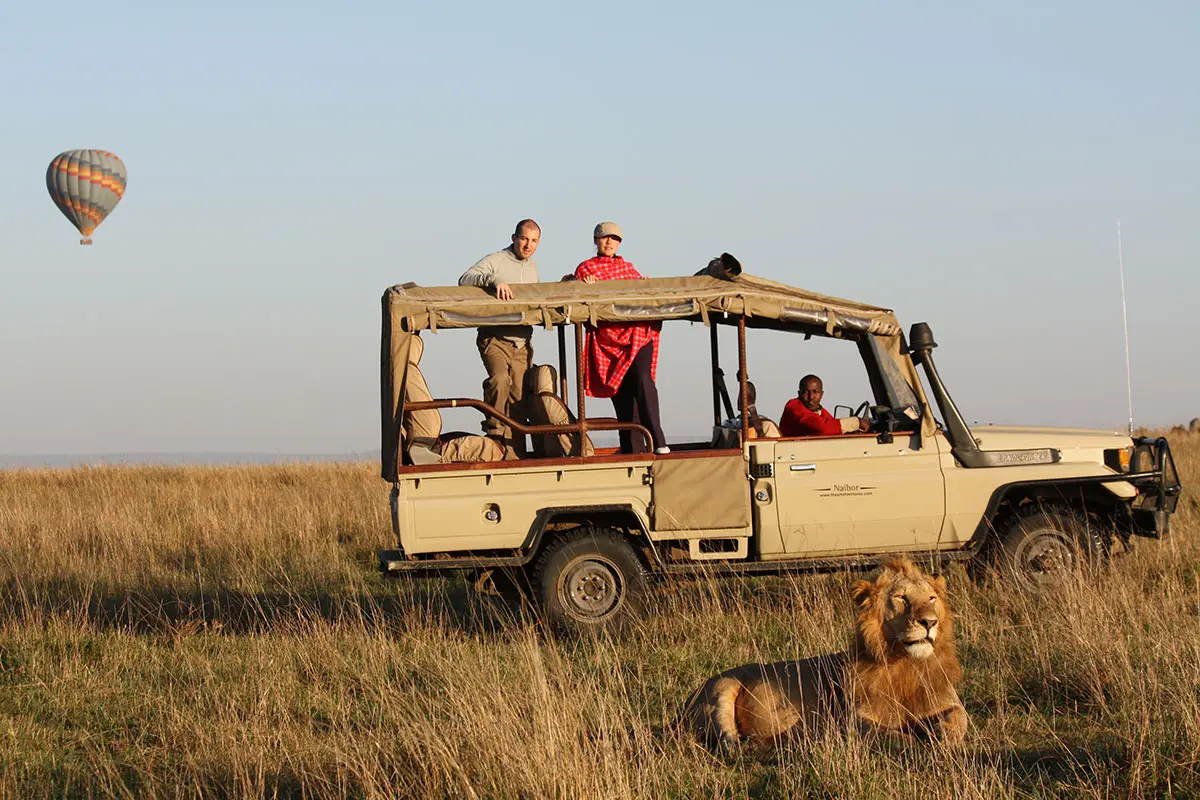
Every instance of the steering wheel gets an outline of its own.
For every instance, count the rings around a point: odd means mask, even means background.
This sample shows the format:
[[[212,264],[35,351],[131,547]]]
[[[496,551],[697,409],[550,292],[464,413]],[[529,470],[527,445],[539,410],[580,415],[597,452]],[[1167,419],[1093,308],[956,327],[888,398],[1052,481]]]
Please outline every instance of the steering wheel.
[[[853,417],[860,418],[865,417],[869,423],[868,432],[877,433],[886,430],[885,422],[892,414],[892,409],[886,406],[874,405],[869,401],[864,401],[853,413]]]

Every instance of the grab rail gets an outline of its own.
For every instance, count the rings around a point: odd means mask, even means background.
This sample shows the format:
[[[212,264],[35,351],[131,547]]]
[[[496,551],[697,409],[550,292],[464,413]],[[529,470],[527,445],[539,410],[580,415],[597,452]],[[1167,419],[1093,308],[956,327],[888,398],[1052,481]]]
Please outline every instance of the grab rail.
[[[411,402],[403,404],[405,412],[446,408],[469,407],[479,410],[523,434],[585,433],[585,427],[579,422],[562,425],[525,425],[503,414],[489,404],[482,401],[469,398],[455,398],[453,399]],[[587,418],[586,429],[597,430],[629,430],[642,435],[647,444],[648,450],[653,451],[654,445],[652,436],[647,428],[635,423],[624,422],[611,418]]]

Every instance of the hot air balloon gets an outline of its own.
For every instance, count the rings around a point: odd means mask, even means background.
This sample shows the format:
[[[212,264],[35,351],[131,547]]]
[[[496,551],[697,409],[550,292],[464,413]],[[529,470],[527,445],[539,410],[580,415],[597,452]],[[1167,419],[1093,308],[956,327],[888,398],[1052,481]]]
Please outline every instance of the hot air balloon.
[[[81,244],[90,246],[92,232],[116,206],[124,194],[126,183],[126,169],[122,160],[110,152],[84,149],[64,152],[55,157],[48,167],[46,177],[48,190],[54,202],[62,212],[82,234]]]

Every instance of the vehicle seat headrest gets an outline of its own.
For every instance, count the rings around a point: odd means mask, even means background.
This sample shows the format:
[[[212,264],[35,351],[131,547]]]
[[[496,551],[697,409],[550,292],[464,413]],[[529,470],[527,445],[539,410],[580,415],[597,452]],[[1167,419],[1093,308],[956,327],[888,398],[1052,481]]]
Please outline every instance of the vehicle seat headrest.
[[[411,339],[408,359],[410,364],[415,365],[419,365],[424,349],[424,343],[422,338],[416,334],[410,334]]]
[[[527,384],[528,390],[532,395],[557,394],[557,373],[553,366],[547,365],[535,365],[527,372]]]

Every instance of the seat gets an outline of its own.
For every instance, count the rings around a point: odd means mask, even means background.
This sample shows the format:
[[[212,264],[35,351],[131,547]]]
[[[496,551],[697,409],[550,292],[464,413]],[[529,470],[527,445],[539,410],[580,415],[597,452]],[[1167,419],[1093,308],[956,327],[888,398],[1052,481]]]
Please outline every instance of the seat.
[[[757,392],[753,382],[747,380],[747,397],[749,401],[750,416],[749,439],[766,438],[781,438],[781,431],[774,421],[758,414],[756,407]],[[740,413],[739,416],[726,420],[714,429],[711,447],[715,449],[728,449],[741,447],[740,435],[741,419]],[[742,408],[742,401],[739,395],[737,407]]]
[[[526,372],[525,401],[530,423],[534,425],[566,425],[575,423],[575,419],[560,397],[555,394],[557,383],[557,372],[551,365],[535,365]],[[578,446],[579,434],[573,433],[556,434],[534,434],[531,439],[535,457],[576,457],[580,455]],[[594,456],[594,447],[589,437],[583,433],[582,456]]]
[[[415,411],[405,411],[402,424],[402,444],[409,463],[416,465],[500,461],[509,458],[506,449],[498,442],[485,436],[462,434],[442,435],[442,417],[435,408]],[[431,401],[433,397],[418,364],[423,354],[423,341],[419,336],[413,335],[409,351],[409,361],[404,388],[405,404]]]
[[[715,449],[735,449],[741,447],[741,440],[740,433],[741,421],[740,417],[728,420],[713,428],[713,438],[709,447]],[[781,438],[780,430],[775,422],[765,417],[757,417],[763,432],[760,437],[752,425],[749,429],[749,438],[753,440],[758,439]]]
[[[762,438],[781,438],[781,432],[777,424],[773,420],[759,415],[758,420],[762,430]],[[756,434],[756,431],[751,427],[751,434],[753,438]]]

